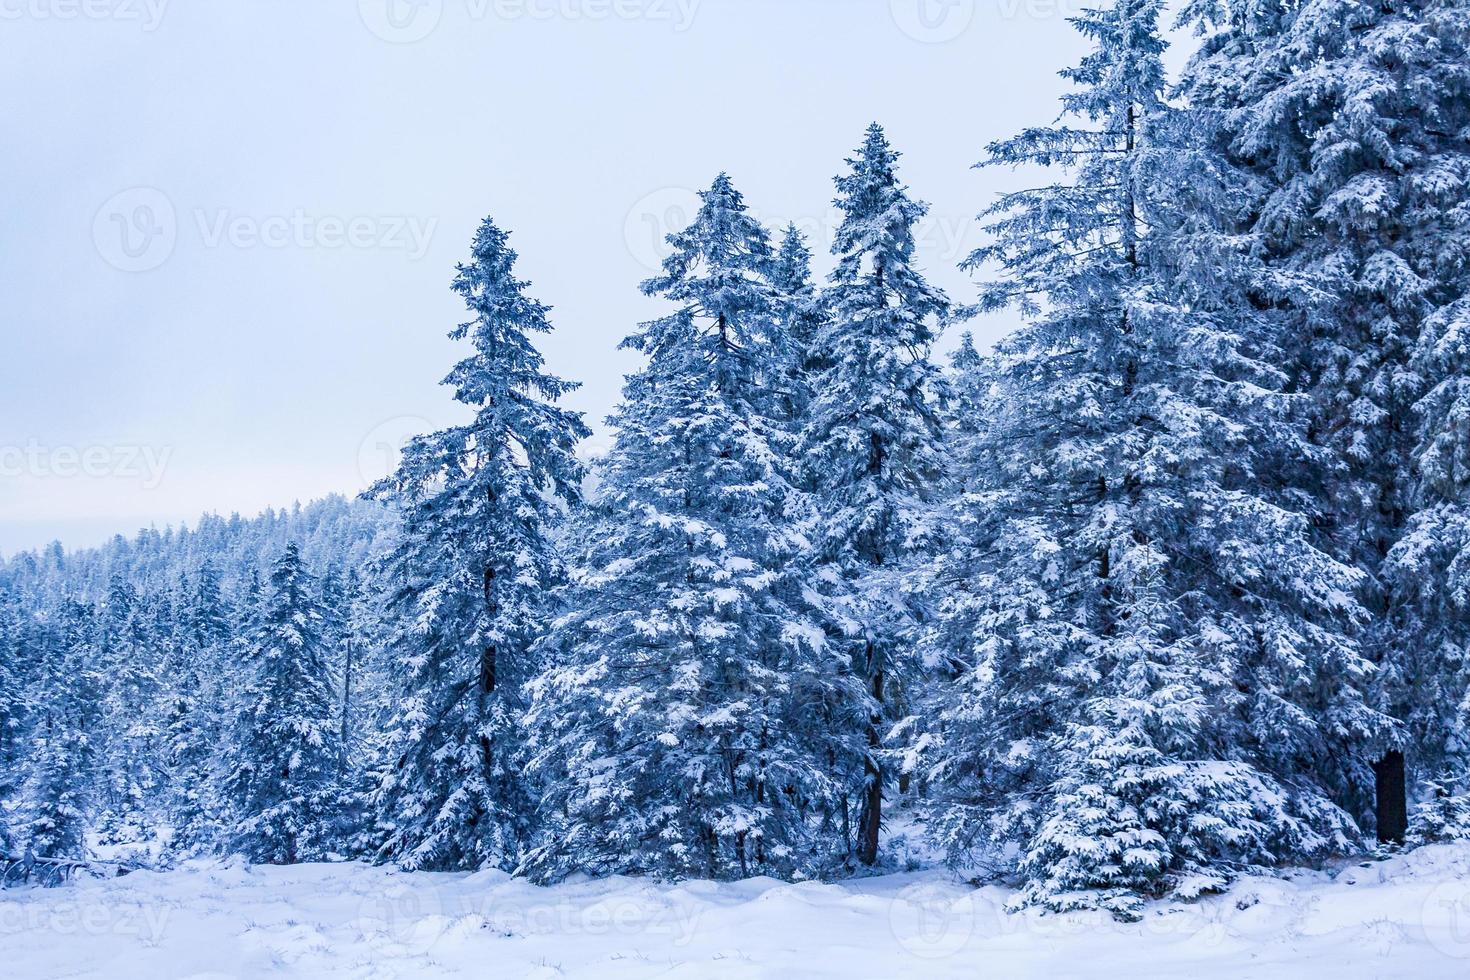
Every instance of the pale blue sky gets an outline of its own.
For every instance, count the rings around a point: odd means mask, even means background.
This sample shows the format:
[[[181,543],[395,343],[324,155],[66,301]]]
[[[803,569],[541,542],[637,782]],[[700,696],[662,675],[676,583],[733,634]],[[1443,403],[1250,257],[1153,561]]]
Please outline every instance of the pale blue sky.
[[[659,309],[636,291],[658,257],[659,235],[686,213],[693,191],[727,169],[756,212],[774,226],[795,219],[826,250],[832,177],[873,119],[887,126],[913,192],[934,205],[921,259],[934,280],[964,300],[974,289],[955,265],[978,240],[971,217],[1017,176],[969,169],[987,141],[1052,118],[1063,84],[1054,74],[1082,49],[1063,18],[1078,0],[654,0],[0,0],[0,183],[7,197],[0,252],[0,553],[59,539],[79,547],[145,525],[191,520],[204,510],[253,512],[334,491],[356,492],[386,465],[385,446],[456,416],[439,381],[458,353],[444,335],[462,313],[447,285],[477,223],[488,213],[512,233],[537,297],[553,305],[558,332],[543,344],[552,370],[586,384],[570,402],[600,427],[632,359],[614,349],[631,325]],[[983,340],[1008,327],[997,319],[974,325]]]

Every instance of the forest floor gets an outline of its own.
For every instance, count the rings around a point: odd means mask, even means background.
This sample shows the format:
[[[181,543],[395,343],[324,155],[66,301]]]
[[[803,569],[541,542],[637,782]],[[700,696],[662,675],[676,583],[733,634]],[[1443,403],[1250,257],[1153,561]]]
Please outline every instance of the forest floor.
[[[126,978],[318,977],[649,978],[886,978],[1246,978],[1470,978],[1470,845],[1442,845],[1371,862],[1239,882],[1228,893],[1189,904],[1157,903],[1138,924],[1120,924],[1095,915],[1006,914],[1004,888],[971,889],[938,869],[829,884],[754,879],[738,883],[663,884],[631,879],[576,881],[545,889],[500,874],[408,874],[360,864],[325,864],[280,868],[199,861],[169,872],[138,872],[118,879],[84,879],[59,888],[0,890],[0,974],[12,980],[67,977]]]

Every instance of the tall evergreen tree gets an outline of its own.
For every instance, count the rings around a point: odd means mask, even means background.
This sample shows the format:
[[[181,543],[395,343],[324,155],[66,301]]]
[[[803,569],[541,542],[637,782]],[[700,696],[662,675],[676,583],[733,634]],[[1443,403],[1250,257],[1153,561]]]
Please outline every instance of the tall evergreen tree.
[[[95,822],[97,811],[96,784],[101,714],[98,707],[104,689],[92,624],[97,610],[74,599],[63,600],[55,616],[32,631],[33,657],[38,669],[35,708],[28,730],[28,761],[23,795],[24,833],[27,849],[42,857],[86,857],[86,834]]]
[[[402,542],[389,559],[390,605],[401,626],[392,646],[403,656],[389,764],[375,801],[387,835],[383,855],[413,868],[513,867],[528,834],[533,797],[519,769],[521,686],[534,671],[530,648],[550,617],[548,598],[563,569],[549,536],[561,504],[578,502],[583,471],[574,454],[577,443],[589,434],[579,415],[554,404],[577,386],[547,374],[531,337],[550,332],[549,308],[526,295],[529,284],[514,275],[516,255],[503,231],[487,218],[475,235],[470,262],[460,265],[453,286],[473,316],[450,333],[474,348],[445,379],[458,401],[474,409],[473,421],[411,440],[396,473],[371,491],[402,509]]]
[[[28,616],[18,600],[4,583],[0,581],[0,854],[9,853],[13,845],[10,829],[10,807],[20,788],[21,757],[27,698],[21,658],[27,655]]]
[[[292,543],[273,566],[260,618],[249,644],[248,678],[239,694],[222,774],[221,792],[232,822],[223,839],[226,847],[258,863],[287,864],[322,859],[333,849],[333,818],[340,801],[334,733],[335,706],[315,580],[306,570],[297,547]]]
[[[1271,324],[1250,299],[1268,278],[1217,224],[1240,201],[1244,188],[1197,134],[1198,121],[1165,105],[1158,0],[1121,0],[1072,19],[1094,48],[1065,76],[1078,87],[1064,99],[1065,122],[991,145],[989,164],[1062,166],[1071,180],[1003,196],[985,215],[995,242],[971,256],[970,267],[999,266],[1004,278],[983,288],[981,309],[1019,308],[1030,321],[998,349],[1000,391],[959,516],[969,537],[949,560],[956,590],[935,634],[937,655],[959,675],[929,749],[947,805],[936,825],[956,857],[978,841],[1016,842],[1025,899],[1058,908],[1099,907],[1133,918],[1143,896],[1217,888],[1239,867],[1316,858],[1351,842],[1355,824],[1337,805],[1361,773],[1354,745],[1383,732],[1385,722],[1364,703],[1368,667],[1353,640],[1358,573],[1315,548],[1309,517],[1293,510],[1272,468],[1278,458],[1311,455],[1278,371]]]
[[[163,764],[169,775],[168,821],[173,833],[169,844],[176,853],[190,853],[212,844],[219,831],[219,802],[212,793],[220,742],[225,733],[224,707],[230,703],[231,693],[223,679],[234,663],[230,655],[234,628],[216,569],[206,560],[193,583],[182,581],[178,605],[180,631],[166,666],[167,689],[163,734]]]
[[[136,834],[148,802],[155,799],[160,786],[157,720],[154,710],[161,689],[158,662],[152,654],[162,639],[152,629],[150,601],[121,575],[113,575],[101,608],[96,635],[100,674],[108,683],[103,703],[99,750],[102,777],[97,788],[104,819],[103,834],[112,842]]]
[[[969,458],[976,452],[976,445],[985,430],[985,421],[990,411],[993,378],[986,360],[976,348],[972,334],[967,331],[962,334],[960,344],[951,355],[946,390],[944,410],[947,440],[951,458],[958,464],[951,468],[951,475],[964,484],[973,473],[975,462]]]
[[[853,629],[857,658],[873,704],[867,735],[870,745],[862,787],[856,852],[865,865],[877,861],[885,777],[882,743],[887,704],[897,692],[896,656],[913,630],[912,611],[900,592],[905,561],[935,538],[929,518],[944,475],[940,419],[932,396],[937,374],[928,357],[939,320],[948,314],[949,302],[914,266],[914,227],[928,207],[911,198],[895,172],[898,158],[880,126],[874,123],[845,174],[836,179],[842,221],[833,246],[838,261],[824,299],[828,316],[816,341],[825,358],[798,451],[803,472],[819,499],[822,518],[814,550],[849,595],[844,617]]]
[[[754,873],[789,875],[821,866],[836,850],[834,802],[860,760],[863,689],[844,650],[828,642],[812,600],[819,590],[803,564],[805,499],[791,484],[776,306],[780,299],[766,278],[771,257],[767,236],[723,174],[705,193],[692,225],[668,237],[673,252],[643,290],[677,304],[675,312],[641,326],[623,345],[647,357],[646,367],[626,379],[623,403],[611,420],[618,440],[599,468],[600,498],[578,533],[583,566],[569,594],[569,611],[546,638],[547,672],[535,682],[531,718],[536,767],[544,774],[544,834],[527,867],[536,877],[553,879],[573,871],[729,878]]]
[[[1371,616],[1363,643],[1378,667],[1376,703],[1405,724],[1395,741],[1364,744],[1359,752],[1406,746],[1420,783],[1463,752],[1466,630],[1457,587],[1464,537],[1463,482],[1455,473],[1459,396],[1461,304],[1465,295],[1470,156],[1464,137],[1470,106],[1467,58],[1470,13],[1456,0],[1311,0],[1263,4],[1197,3],[1187,13],[1212,32],[1186,74],[1187,89],[1196,103],[1219,111],[1229,153],[1267,186],[1248,227],[1256,247],[1274,267],[1309,280],[1313,296],[1291,306],[1290,384],[1314,397],[1313,439],[1334,454],[1327,478],[1316,487],[1315,505],[1339,556],[1366,572],[1362,596]],[[1389,750],[1380,761],[1380,836],[1403,838],[1402,755]]]
[[[329,645],[332,651],[333,667],[339,693],[337,749],[344,776],[360,764],[362,755],[359,734],[365,672],[372,659],[370,632],[373,626],[362,581],[356,570],[351,568],[344,576],[335,572],[323,578],[323,604],[327,612]]]
[[[824,319],[823,300],[812,278],[811,251],[802,233],[793,222],[786,229],[770,264],[769,279],[776,292],[775,316],[780,325],[779,337],[785,342],[787,348],[778,352],[787,363],[792,394],[790,414],[794,420],[804,416],[811,399],[811,385],[824,366],[823,353],[818,345],[820,329]]]

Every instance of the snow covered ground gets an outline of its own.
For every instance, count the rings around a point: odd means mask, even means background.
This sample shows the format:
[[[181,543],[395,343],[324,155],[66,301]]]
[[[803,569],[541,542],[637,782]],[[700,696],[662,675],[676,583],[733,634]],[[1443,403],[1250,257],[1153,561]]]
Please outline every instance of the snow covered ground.
[[[1002,888],[968,889],[934,870],[837,884],[786,884],[767,879],[720,885],[698,882],[672,885],[620,879],[539,888],[498,873],[459,875],[404,874],[357,864],[259,868],[203,863],[166,873],[139,873],[116,880],[86,880],[64,888],[0,891],[0,975],[10,978],[436,977],[547,978],[863,978],[1122,977],[1127,978],[1470,977],[1470,846],[1436,846],[1365,866],[1239,883],[1230,893],[1192,905],[1160,905],[1139,924],[1124,925],[1085,915],[1004,914]]]

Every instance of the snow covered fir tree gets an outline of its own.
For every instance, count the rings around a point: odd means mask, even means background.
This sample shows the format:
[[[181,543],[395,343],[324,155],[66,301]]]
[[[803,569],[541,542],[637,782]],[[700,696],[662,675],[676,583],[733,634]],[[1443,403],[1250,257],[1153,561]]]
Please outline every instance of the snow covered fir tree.
[[[802,298],[781,293],[767,232],[752,217],[726,174],[706,190],[693,224],[669,237],[673,252],[643,289],[676,305],[669,315],[643,325],[624,342],[649,362],[624,385],[624,402],[612,420],[618,442],[598,467],[599,499],[570,532],[580,567],[564,598],[570,611],[553,626],[542,647],[548,670],[533,683],[532,764],[543,787],[543,838],[527,865],[538,878],[557,878],[573,870],[721,878],[819,872],[837,855],[846,802],[860,771],[867,700],[847,649],[824,632],[822,584],[807,554],[812,502],[793,481],[788,319],[778,314]]]
[[[268,864],[360,860],[416,871],[490,871],[546,884],[581,875],[829,881],[904,867],[922,834],[960,879],[1005,882],[1020,906],[1138,918],[1160,897],[1190,902],[1246,877],[1470,838],[1470,9],[1458,0],[1191,2],[1181,12],[1195,39],[1171,33],[1161,0],[1102,0],[1071,19],[1083,45],[1057,119],[987,143],[982,166],[1017,169],[1015,191],[976,206],[983,243],[963,265],[974,291],[940,290],[922,244],[928,210],[887,130],[874,123],[838,170],[829,238],[763,224],[728,174],[719,174],[668,236],[662,268],[641,286],[648,322],[598,325],[630,358],[604,453],[592,453],[575,391],[542,356],[553,325],[504,229],[485,218],[450,286],[467,311],[446,378],[458,422],[410,439],[395,470],[364,495],[141,533],[82,551],[55,545],[0,560],[0,865],[110,854],[159,866],[222,855]]]
[[[474,349],[445,379],[458,401],[475,410],[470,423],[417,438],[404,451],[398,472],[374,487],[374,495],[394,502],[401,510],[401,538],[382,571],[396,630],[388,642],[398,675],[385,734],[385,756],[372,798],[384,855],[416,868],[515,867],[528,840],[535,797],[523,774],[522,688],[536,672],[532,645],[550,622],[552,590],[562,576],[562,562],[551,537],[558,505],[578,502],[583,471],[573,449],[588,433],[579,416],[554,405],[573,385],[547,374],[531,337],[551,331],[548,308],[527,295],[530,284],[515,277],[516,256],[506,234],[487,218],[474,237],[470,261],[461,265],[452,286],[473,316],[450,334]]]
[[[826,364],[813,380],[817,394],[808,411],[795,456],[816,497],[820,516],[813,538],[813,556],[840,590],[832,609],[871,698],[866,733],[869,747],[859,800],[855,850],[866,866],[877,862],[887,776],[882,735],[894,716],[893,703],[903,701],[908,672],[897,653],[914,632],[915,616],[901,580],[911,558],[929,545],[936,532],[929,519],[943,476],[942,432],[935,399],[936,371],[927,357],[940,319],[948,313],[948,298],[928,284],[914,265],[914,227],[928,209],[910,196],[895,172],[898,158],[881,127],[874,123],[837,186],[842,219],[833,248],[837,261],[825,298],[827,318],[816,338]]]
[[[219,791],[228,815],[224,846],[261,863],[290,864],[305,860],[321,860],[330,853],[341,796],[338,781],[341,746],[334,741],[334,707],[322,610],[315,592],[317,581],[305,570],[298,548],[292,543],[273,566],[255,627],[246,638],[244,682],[233,698],[235,716],[223,732],[226,742]]]
[[[1227,20],[1206,9],[1197,13],[1210,34],[1186,78],[1193,101],[1222,120],[1218,142],[1232,164],[1254,175],[1261,185],[1254,213],[1242,228],[1276,275],[1296,277],[1312,296],[1287,310],[1290,385],[1310,398],[1311,440],[1331,455],[1327,478],[1308,488],[1333,552],[1365,576],[1360,596],[1370,620],[1359,641],[1375,667],[1373,701],[1400,724],[1378,761],[1380,836],[1400,840],[1405,832],[1403,766],[1408,755],[1421,782],[1443,767],[1464,790],[1465,631],[1458,567],[1462,564],[1464,488],[1453,431],[1460,408],[1467,235],[1467,45],[1470,15],[1461,3],[1411,2],[1374,6],[1336,1],[1265,8]]]
[[[1004,276],[982,290],[981,308],[1016,304],[1030,321],[998,348],[985,431],[970,448],[971,481],[955,505],[962,538],[940,580],[954,581],[930,642],[957,692],[936,691],[938,724],[925,747],[941,784],[938,826],[958,860],[979,840],[1016,843],[1027,896],[1059,908],[1100,903],[1121,915],[1136,915],[1141,895],[1217,888],[1233,868],[1307,859],[1347,847],[1354,823],[1344,811],[1367,761],[1355,748],[1384,738],[1391,725],[1367,703],[1368,667],[1354,634],[1360,573],[1320,549],[1309,515],[1293,509],[1278,462],[1314,456],[1283,395],[1277,324],[1248,300],[1265,273],[1227,241],[1243,181],[1195,139],[1200,120],[1167,105],[1158,26],[1161,4],[1131,0],[1074,20],[1095,47],[1068,76],[1077,84],[1064,122],[991,146],[989,164],[1060,165],[1070,180],[1004,197],[987,214],[994,242],[969,259]]]

